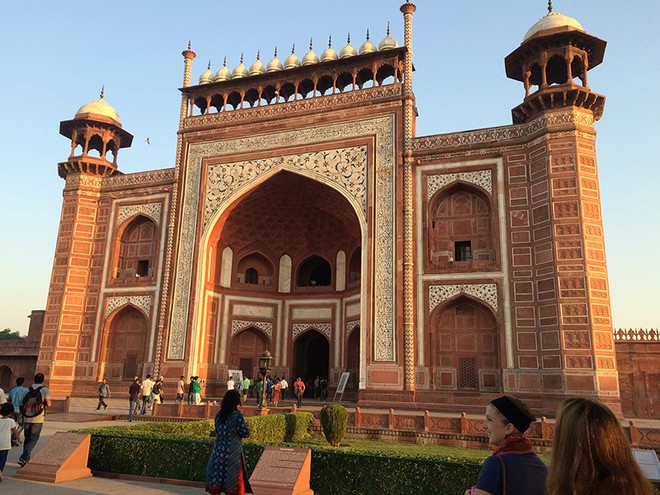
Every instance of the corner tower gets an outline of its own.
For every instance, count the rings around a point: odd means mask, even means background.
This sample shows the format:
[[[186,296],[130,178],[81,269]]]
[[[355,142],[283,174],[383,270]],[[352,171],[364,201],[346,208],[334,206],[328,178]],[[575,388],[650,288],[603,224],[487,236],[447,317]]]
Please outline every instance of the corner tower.
[[[606,42],[587,33],[579,22],[567,16],[554,12],[550,1],[547,14],[529,29],[520,46],[505,58],[507,77],[524,82],[525,96],[523,102],[512,110],[513,119],[526,136],[526,167],[528,223],[523,228],[528,230],[529,247],[515,247],[512,260],[515,298],[513,318],[517,325],[529,326],[527,317],[535,321],[538,357],[519,356],[518,371],[504,370],[506,388],[523,391],[541,389],[546,398],[544,404],[551,407],[555,396],[578,395],[596,396],[620,411],[618,383],[612,330],[611,311],[596,158],[594,122],[602,116],[605,97],[591,91],[587,81],[587,71],[602,63]],[[524,368],[540,368],[541,383],[536,382]],[[525,249],[530,254],[524,263],[516,253]],[[524,264],[532,270],[517,268]],[[524,287],[525,294],[518,293]]]
[[[49,376],[49,387],[55,396],[71,395],[74,381],[80,379],[96,380],[93,369],[86,363],[90,361],[91,337],[94,322],[86,313],[99,302],[101,261],[103,253],[104,224],[107,220],[108,210],[101,199],[101,188],[104,178],[120,174],[117,168],[118,149],[130,146],[133,136],[123,129],[119,115],[103,98],[103,92],[98,100],[82,105],[72,120],[60,122],[60,133],[71,140],[71,151],[67,161],[58,164],[58,173],[66,182],[63,193],[62,210],[39,355],[36,369]]]

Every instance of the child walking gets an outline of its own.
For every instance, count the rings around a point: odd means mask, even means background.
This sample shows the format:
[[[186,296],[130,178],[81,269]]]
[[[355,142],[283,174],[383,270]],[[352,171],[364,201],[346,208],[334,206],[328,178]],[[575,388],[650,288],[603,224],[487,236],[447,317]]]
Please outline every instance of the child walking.
[[[5,403],[0,405],[0,482],[4,481],[2,474],[5,466],[9,451],[12,445],[11,440],[12,434],[17,443],[20,443],[20,437],[15,420],[11,417],[14,409],[11,403]]]

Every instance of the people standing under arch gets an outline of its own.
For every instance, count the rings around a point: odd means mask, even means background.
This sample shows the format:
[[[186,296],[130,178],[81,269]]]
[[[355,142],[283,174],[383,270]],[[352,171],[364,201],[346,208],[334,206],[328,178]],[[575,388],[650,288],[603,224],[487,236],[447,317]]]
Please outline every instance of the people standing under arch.
[[[128,421],[132,422],[133,415],[137,414],[139,409],[140,391],[140,380],[138,376],[135,376],[133,382],[129,388],[129,408]]]

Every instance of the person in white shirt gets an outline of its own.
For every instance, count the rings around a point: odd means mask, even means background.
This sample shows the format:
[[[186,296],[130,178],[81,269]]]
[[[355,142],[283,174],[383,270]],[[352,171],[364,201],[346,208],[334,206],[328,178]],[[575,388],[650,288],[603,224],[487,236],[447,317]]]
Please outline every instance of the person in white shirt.
[[[286,398],[288,386],[288,382],[285,379],[285,377],[282,377],[280,381],[281,395],[281,397],[282,399]]]
[[[185,390],[185,385],[184,376],[182,375],[179,380],[177,384],[177,388],[176,395],[175,404],[179,404],[179,403],[183,402]]]
[[[235,387],[235,383],[232,376],[230,375],[228,380],[227,383],[227,390],[233,390]]]
[[[7,398],[5,393],[3,389],[1,387],[0,389],[0,404],[3,404],[7,402]]]
[[[142,399],[142,406],[141,413],[142,415],[146,414],[148,407],[150,407],[151,395],[155,382],[151,379],[151,375],[147,375],[146,379],[142,382],[140,390]]]

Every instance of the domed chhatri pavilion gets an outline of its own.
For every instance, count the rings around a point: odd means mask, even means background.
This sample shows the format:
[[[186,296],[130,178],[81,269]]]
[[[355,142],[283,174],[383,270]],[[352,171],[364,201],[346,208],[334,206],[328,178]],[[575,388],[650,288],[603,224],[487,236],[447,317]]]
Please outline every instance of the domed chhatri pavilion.
[[[594,123],[602,116],[605,98],[590,89],[586,73],[602,62],[606,42],[587,33],[575,19],[551,11],[531,28],[505,62],[507,77],[523,82],[524,98],[512,111],[512,125],[446,134],[416,137],[412,49],[414,3],[402,5],[405,38],[400,46],[389,34],[377,45],[368,39],[358,46],[313,47],[299,58],[294,47],[289,55],[256,61],[202,71],[197,84],[192,83],[194,51],[184,50],[184,72],[175,168],[123,175],[116,160],[120,149],[130,146],[132,137],[103,97],[80,108],[73,119],[61,123],[60,132],[71,140],[71,156],[57,167],[65,183],[61,221],[38,363],[56,396],[91,392],[102,375],[119,391],[136,375],[159,374],[174,382],[181,375],[200,375],[208,397],[222,395],[230,368],[252,377],[258,373],[258,358],[267,348],[274,356],[272,373],[288,377],[328,376],[332,388],[345,370],[351,372],[346,394],[364,405],[416,405],[427,408],[470,411],[503,392],[520,395],[541,411],[552,411],[566,395],[594,395],[619,408],[619,392],[612,328],[596,160]]]

